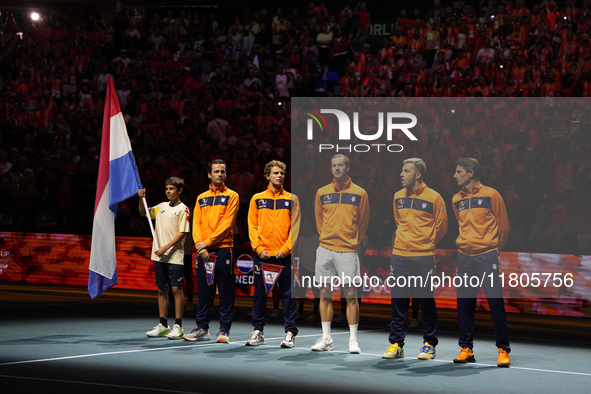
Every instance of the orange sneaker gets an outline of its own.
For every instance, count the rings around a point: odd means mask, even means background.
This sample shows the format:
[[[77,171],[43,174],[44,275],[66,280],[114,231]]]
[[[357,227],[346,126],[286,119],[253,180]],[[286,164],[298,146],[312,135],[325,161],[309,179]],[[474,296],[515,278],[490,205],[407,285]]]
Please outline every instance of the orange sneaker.
[[[504,350],[500,348],[499,347],[498,358],[498,367],[509,367],[510,365],[510,361],[509,354]]]
[[[453,361],[455,363],[472,363],[476,362],[472,349],[466,347],[466,348],[461,347],[461,352],[458,357],[454,358]]]

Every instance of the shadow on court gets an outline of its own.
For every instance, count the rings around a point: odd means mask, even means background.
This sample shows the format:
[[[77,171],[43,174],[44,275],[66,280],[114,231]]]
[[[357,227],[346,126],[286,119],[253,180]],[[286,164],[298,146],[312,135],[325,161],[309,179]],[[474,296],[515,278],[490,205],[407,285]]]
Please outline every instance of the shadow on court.
[[[248,347],[243,344],[253,331],[249,320],[239,318],[246,315],[248,299],[240,299],[229,344],[216,344],[215,340],[200,342],[145,337],[145,332],[157,322],[156,298],[153,293],[113,292],[100,301],[90,301],[84,291],[55,301],[61,288],[37,287],[30,292],[27,286],[0,284],[2,315],[10,317],[10,329],[4,331],[0,343],[0,380],[6,393],[81,393],[85,394],[190,393],[325,394],[331,392],[346,394],[453,392],[458,393],[488,392],[529,393],[587,392],[591,384],[590,322],[584,319],[508,316],[512,341],[511,368],[497,368],[494,338],[488,324],[490,317],[481,313],[475,332],[477,364],[455,364],[451,361],[459,353],[454,313],[442,310],[437,360],[421,361],[415,358],[422,343],[422,330],[409,330],[406,348],[407,358],[386,360],[380,358],[388,343],[387,316],[377,317],[380,310],[375,306],[362,306],[362,310],[372,311],[372,316],[362,315],[358,337],[363,354],[347,354],[347,326],[332,326],[336,349],[331,352],[314,352],[309,349],[321,335],[320,323],[297,323],[300,330],[294,350],[278,347],[284,335],[282,320],[268,321],[265,331],[266,346]],[[185,329],[194,325],[194,314],[183,319]],[[215,328],[218,320],[210,322]]]

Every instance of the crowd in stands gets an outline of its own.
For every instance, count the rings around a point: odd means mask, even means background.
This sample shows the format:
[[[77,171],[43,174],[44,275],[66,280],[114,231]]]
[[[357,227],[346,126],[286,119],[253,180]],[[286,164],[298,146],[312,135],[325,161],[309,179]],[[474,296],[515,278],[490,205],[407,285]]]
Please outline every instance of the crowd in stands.
[[[431,164],[429,180],[450,196],[455,190],[449,181],[455,168],[454,157],[472,155],[484,163],[483,183],[499,188],[507,204],[515,233],[512,249],[549,248],[538,236],[563,231],[564,221],[548,230],[555,213],[537,215],[537,207],[560,205],[566,211],[589,199],[591,191],[591,121],[589,105],[568,103],[569,111],[548,110],[559,104],[545,103],[543,98],[584,97],[591,93],[591,3],[571,0],[559,5],[550,0],[526,9],[524,0],[502,2],[494,0],[472,5],[459,1],[444,5],[435,0],[429,13],[392,6],[392,37],[372,36],[370,6],[360,3],[336,10],[310,3],[305,11],[295,8],[251,11],[245,19],[235,15],[222,24],[215,12],[179,8],[145,15],[123,9],[108,24],[98,12],[80,21],[68,14],[43,16],[38,22],[27,18],[19,24],[11,13],[2,13],[0,51],[0,225],[4,229],[20,231],[91,233],[106,88],[109,77],[113,77],[143,184],[150,202],[162,201],[164,180],[173,175],[186,179],[185,204],[193,206],[197,195],[207,187],[206,164],[217,157],[229,163],[228,185],[240,194],[241,206],[237,228],[238,244],[249,239],[244,223],[250,197],[266,186],[261,172],[268,161],[276,159],[291,163],[291,97],[529,97],[541,100],[506,119],[498,110],[486,112],[489,120],[474,112],[460,118],[445,114],[433,116],[419,148],[410,149]],[[404,154],[387,168],[376,166],[381,159],[370,157],[356,164],[354,173],[368,190],[370,201],[378,194],[378,181],[391,184],[390,199],[398,185],[396,179]],[[146,222],[138,216],[135,201],[120,203],[116,230],[122,235],[150,235]],[[381,238],[390,238],[394,228],[387,228]],[[563,243],[551,248],[553,252],[564,250]],[[550,189],[557,195],[553,202],[548,196]],[[291,188],[291,178],[286,179],[286,190]]]

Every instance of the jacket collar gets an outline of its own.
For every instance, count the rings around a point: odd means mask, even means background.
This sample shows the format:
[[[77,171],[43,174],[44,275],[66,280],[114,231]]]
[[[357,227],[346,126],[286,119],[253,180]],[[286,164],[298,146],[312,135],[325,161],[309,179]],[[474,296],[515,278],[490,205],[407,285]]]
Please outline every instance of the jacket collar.
[[[225,191],[227,187],[226,187],[225,183],[223,183],[218,187],[217,188],[212,184],[214,183],[210,183],[209,187],[210,191],[214,194],[217,192],[221,192],[220,193]]]
[[[479,181],[476,186],[473,188],[472,193],[468,193],[465,187],[461,189],[460,193],[462,197],[465,197],[469,195],[473,195],[477,194],[482,188],[483,186]]]
[[[414,195],[419,195],[424,191],[426,187],[426,183],[424,182],[423,181],[419,187],[415,189]],[[407,197],[412,195],[414,193],[411,193],[406,187],[406,195]]]
[[[336,192],[340,192],[347,189],[351,186],[352,182],[351,178],[348,175],[347,178],[344,184],[344,186],[342,190],[339,190],[335,179],[333,179],[332,184]]]
[[[283,194],[284,190],[282,186],[274,192],[273,191],[269,185],[267,188],[267,190],[268,192],[275,197],[280,195]]]

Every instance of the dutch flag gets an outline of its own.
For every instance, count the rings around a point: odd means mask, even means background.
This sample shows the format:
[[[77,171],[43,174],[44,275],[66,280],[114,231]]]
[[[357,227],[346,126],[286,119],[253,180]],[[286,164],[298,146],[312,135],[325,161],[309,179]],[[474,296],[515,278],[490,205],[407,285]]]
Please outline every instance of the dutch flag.
[[[117,203],[136,195],[142,187],[124,120],[112,79],[110,76],[105,103],[100,157],[92,236],[89,270],[88,292],[93,299],[117,283],[115,232],[115,220],[117,208]]]

